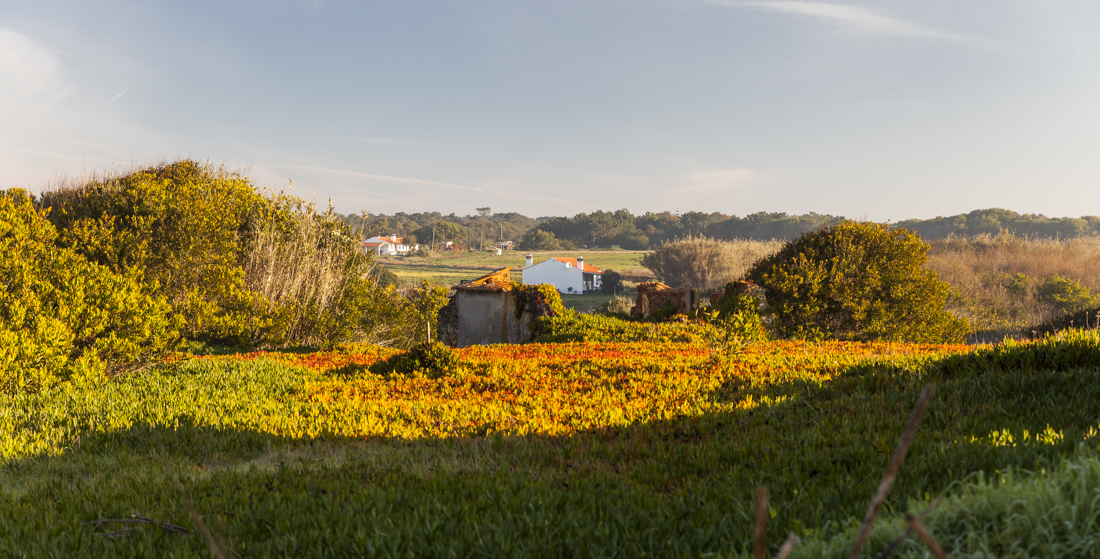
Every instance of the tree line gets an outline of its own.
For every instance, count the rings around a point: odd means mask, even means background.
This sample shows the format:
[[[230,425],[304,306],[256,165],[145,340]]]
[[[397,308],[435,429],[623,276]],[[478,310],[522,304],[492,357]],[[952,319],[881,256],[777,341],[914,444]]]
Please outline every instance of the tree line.
[[[845,221],[846,217],[812,212],[799,215],[776,212],[759,212],[741,216],[712,212],[647,212],[636,215],[625,209],[577,214],[571,217],[528,217],[518,213],[492,213],[491,208],[478,208],[476,214],[463,216],[433,212],[382,214],[362,213],[342,216],[347,225],[364,236],[397,235],[412,243],[428,244],[450,242],[468,248],[489,248],[499,241],[511,241],[521,250],[550,250],[615,247],[632,250],[654,249],[665,242],[680,238],[702,236],[724,240],[791,240],[805,233]],[[1008,210],[994,208],[927,220],[911,219],[890,224],[917,232],[926,240],[1006,233],[1022,237],[1043,238],[1069,238],[1100,234],[1100,217],[1053,218],[1038,214],[1022,214]]]

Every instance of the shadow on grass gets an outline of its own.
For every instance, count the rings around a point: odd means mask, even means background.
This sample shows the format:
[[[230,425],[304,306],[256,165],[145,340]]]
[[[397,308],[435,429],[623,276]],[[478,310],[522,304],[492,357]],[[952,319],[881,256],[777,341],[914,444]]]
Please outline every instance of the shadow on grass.
[[[795,532],[817,538],[835,537],[861,517],[888,461],[922,384],[933,379],[939,387],[887,504],[887,512],[903,510],[909,499],[927,499],[980,472],[1051,468],[1068,455],[1095,450],[1100,410],[1100,352],[1091,341],[1072,339],[1004,348],[918,365],[880,363],[851,367],[827,382],[779,382],[757,387],[727,384],[712,396],[744,405],[734,411],[589,430],[566,436],[500,436],[417,440],[277,437],[247,429],[216,429],[182,421],[174,428],[133,427],[87,438],[63,456],[23,458],[2,467],[6,494],[0,515],[0,551],[29,550],[29,555],[202,553],[202,539],[146,529],[124,541],[94,535],[103,531],[80,522],[136,514],[191,527],[170,477],[178,474],[196,505],[239,555],[597,556],[690,556],[747,552],[751,536],[752,493],[758,485],[770,486],[773,533]]]

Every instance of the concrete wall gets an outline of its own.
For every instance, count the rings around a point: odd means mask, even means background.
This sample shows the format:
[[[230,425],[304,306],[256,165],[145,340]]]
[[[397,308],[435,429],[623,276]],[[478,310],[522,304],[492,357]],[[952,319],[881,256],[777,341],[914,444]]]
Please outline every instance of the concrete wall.
[[[457,290],[454,299],[458,313],[458,334],[457,347],[466,347],[474,345],[523,343],[530,340],[530,333],[528,328],[529,316],[525,313],[520,319],[516,318],[513,294],[509,291],[482,292]]]

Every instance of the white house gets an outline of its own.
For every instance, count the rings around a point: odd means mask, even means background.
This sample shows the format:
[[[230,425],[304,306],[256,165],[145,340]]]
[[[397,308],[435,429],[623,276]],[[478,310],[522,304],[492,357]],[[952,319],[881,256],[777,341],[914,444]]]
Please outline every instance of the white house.
[[[574,258],[552,258],[535,265],[533,255],[528,254],[526,258],[526,266],[522,271],[522,279],[524,284],[552,284],[560,293],[567,293],[578,294],[596,291],[601,288],[603,270],[584,263],[583,257]]]
[[[364,253],[373,253],[380,256],[389,255],[405,254],[413,250],[417,250],[419,245],[410,246],[404,243],[404,239],[395,235],[391,235],[387,237],[372,237],[362,242],[361,246]]]

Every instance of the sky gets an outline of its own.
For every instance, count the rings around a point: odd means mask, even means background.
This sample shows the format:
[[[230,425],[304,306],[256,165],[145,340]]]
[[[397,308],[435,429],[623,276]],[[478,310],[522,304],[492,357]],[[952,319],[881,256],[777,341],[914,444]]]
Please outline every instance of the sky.
[[[896,0],[833,2],[773,0],[337,0],[35,1],[0,1],[0,188],[44,189],[60,180],[121,172],[161,161],[190,158],[245,171],[258,187],[279,188],[332,203],[343,213],[441,212],[468,215],[480,206],[534,217],[606,210],[663,211],[826,213],[880,221],[935,217],[994,207],[1058,217],[1100,214],[1100,3],[1093,0]]]

